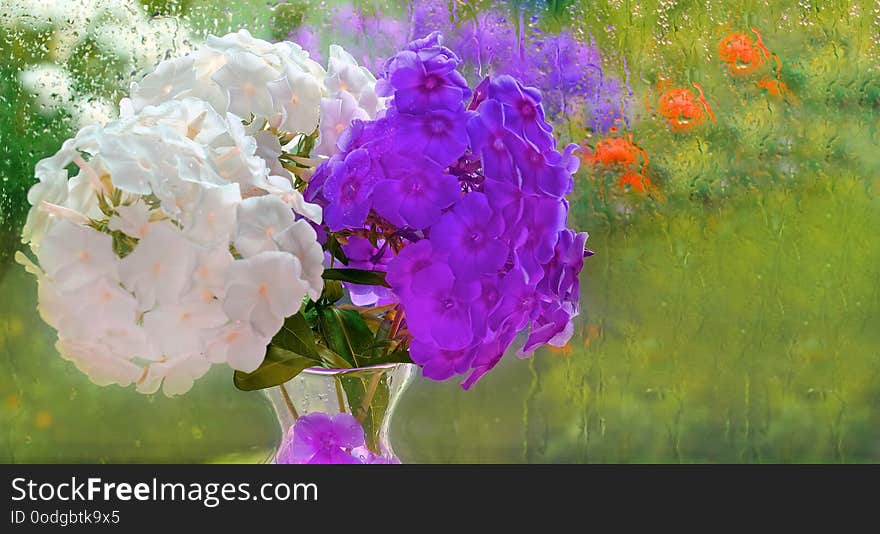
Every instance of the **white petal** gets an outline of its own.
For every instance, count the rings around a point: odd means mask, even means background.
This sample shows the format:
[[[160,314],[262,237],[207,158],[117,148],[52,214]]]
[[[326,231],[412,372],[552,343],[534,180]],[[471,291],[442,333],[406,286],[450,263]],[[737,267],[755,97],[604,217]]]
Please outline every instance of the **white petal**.
[[[308,294],[311,299],[318,300],[323,289],[324,252],[321,246],[317,241],[316,231],[304,220],[300,220],[274,238],[280,250],[289,252],[297,257],[302,267],[302,278],[308,285]]]
[[[42,243],[38,253],[40,264],[47,274],[62,290],[74,290],[102,277],[117,278],[117,259],[112,248],[112,240],[110,236],[94,229],[78,225],[62,220],[52,225]]]
[[[290,254],[276,251],[267,251],[258,254],[250,258],[233,262],[227,273],[226,290],[223,307],[230,319],[250,322],[255,331],[265,337],[272,337],[279,329],[285,318],[298,312],[308,286],[300,279],[301,267],[298,260]]]
[[[191,276],[195,266],[197,249],[169,224],[157,223],[154,227],[120,263],[119,268],[120,278],[124,286],[135,294],[143,310],[151,309],[157,302],[172,304],[177,302],[181,296],[191,286]]]
[[[238,205],[238,233],[234,241],[235,248],[245,258],[253,256],[261,252],[278,250],[273,237],[292,225],[294,221],[294,214],[288,205],[278,197],[271,195],[247,198]]]

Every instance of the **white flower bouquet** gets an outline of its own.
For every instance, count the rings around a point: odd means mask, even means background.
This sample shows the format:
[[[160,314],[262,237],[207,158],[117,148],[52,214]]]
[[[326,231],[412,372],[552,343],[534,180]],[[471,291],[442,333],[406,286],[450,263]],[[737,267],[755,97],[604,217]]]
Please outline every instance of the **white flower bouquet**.
[[[268,345],[288,317],[297,313],[305,297],[316,301],[323,292],[324,253],[310,222],[321,223],[321,207],[305,202],[300,191],[322,156],[332,155],[338,136],[353,118],[372,119],[382,105],[374,90],[376,79],[339,47],[332,47],[327,71],[293,42],[268,43],[241,31],[221,38],[213,37],[190,55],[160,63],[156,70],[131,87],[131,96],[120,103],[120,118],[103,126],[86,126],[54,155],[39,162],[35,173],[38,180],[27,197],[32,206],[22,235],[33,256],[19,252],[16,259],[38,278],[40,314],[58,332],[57,350],[99,385],[135,385],[138,391],[151,394],[161,388],[167,396],[186,392],[213,364],[225,363],[239,372],[252,373],[263,363]]]

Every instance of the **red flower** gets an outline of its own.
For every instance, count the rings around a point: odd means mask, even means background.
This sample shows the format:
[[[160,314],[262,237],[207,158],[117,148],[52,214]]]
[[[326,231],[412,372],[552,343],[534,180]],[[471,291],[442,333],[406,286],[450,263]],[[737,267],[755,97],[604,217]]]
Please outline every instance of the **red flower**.
[[[704,97],[702,87],[694,82],[694,87],[700,92],[695,98],[690,89],[684,88],[674,88],[664,93],[660,98],[660,112],[666,118],[671,130],[675,132],[687,130],[703,122],[707,113],[714,123],[715,119],[713,111]]]
[[[740,76],[752,72],[759,68],[772,55],[763,43],[761,34],[753,27],[751,31],[757,36],[754,41],[749,35],[742,33],[732,33],[721,40],[718,48],[721,59],[727,66],[731,76]]]

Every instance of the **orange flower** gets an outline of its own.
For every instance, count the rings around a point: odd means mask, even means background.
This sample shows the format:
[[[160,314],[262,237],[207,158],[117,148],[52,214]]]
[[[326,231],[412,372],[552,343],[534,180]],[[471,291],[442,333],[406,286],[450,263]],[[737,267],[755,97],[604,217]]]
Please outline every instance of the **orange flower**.
[[[607,166],[615,165],[628,166],[636,162],[640,150],[629,139],[619,138],[606,138],[597,143],[593,157],[595,162]]]
[[[624,191],[629,190],[641,194],[645,194],[654,189],[650,178],[646,175],[640,174],[631,170],[627,170],[620,178],[618,182],[618,187]]]
[[[702,87],[694,82],[694,87],[700,92],[696,98],[688,88],[674,88],[664,93],[660,98],[660,113],[666,118],[671,130],[675,132],[687,130],[703,122],[707,113],[714,123],[715,116],[704,96]]]
[[[628,134],[622,137],[614,137],[610,136],[598,142],[594,150],[587,152],[583,159],[588,163],[595,165],[627,167],[634,164],[638,161],[640,155],[643,160],[643,170],[648,166],[648,157],[645,151],[633,141],[632,134]],[[609,130],[610,134],[614,134],[618,131],[616,127]]]
[[[610,136],[598,142],[594,150],[588,151],[584,159],[589,164],[613,168],[623,172],[618,181],[618,187],[624,191],[632,190],[642,194],[654,191],[652,183],[647,174],[647,168],[649,164],[649,159],[646,151],[635,143],[631,133],[621,137]],[[618,131],[615,127],[610,130],[613,135]],[[640,169],[636,171],[636,165],[641,162]]]
[[[750,30],[756,35],[756,39],[752,40],[749,35],[742,33],[732,33],[721,40],[718,47],[721,60],[727,65],[730,75],[739,76],[752,72],[759,68],[771,55],[769,51],[764,44],[760,33],[754,28]]]
[[[783,98],[794,104],[798,104],[798,100],[785,83],[780,80],[771,78],[764,76],[757,83],[757,87],[764,90],[771,96],[779,98]]]

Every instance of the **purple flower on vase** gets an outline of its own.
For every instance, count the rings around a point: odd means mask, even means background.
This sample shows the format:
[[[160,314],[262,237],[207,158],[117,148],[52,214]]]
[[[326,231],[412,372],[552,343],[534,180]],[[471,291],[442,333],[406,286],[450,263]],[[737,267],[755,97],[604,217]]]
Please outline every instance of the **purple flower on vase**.
[[[528,337],[519,354],[522,357],[528,357],[539,346],[545,344],[561,347],[566,344],[573,334],[573,326],[572,319],[578,315],[577,309],[570,303],[562,303],[545,301],[539,304],[539,311],[533,323]]]
[[[485,100],[477,109],[477,114],[470,118],[467,125],[468,132],[473,151],[482,157],[485,177],[503,181],[514,181],[518,184],[518,176],[513,163],[509,145],[516,144],[518,140],[513,132],[505,126],[504,111],[501,103],[496,100]]]
[[[485,317],[471,313],[474,301],[478,299],[481,293],[480,282],[456,279],[448,265],[440,261],[436,261],[414,274],[413,281],[421,282],[408,288],[400,288],[401,300],[405,310],[409,328],[417,340],[421,340],[447,350],[460,350],[467,347],[482,336],[485,330]]]
[[[410,287],[420,285],[426,281],[422,279],[424,274],[429,274],[428,268],[434,264],[434,252],[430,240],[423,240],[410,244],[401,250],[394,260],[390,262],[387,273],[386,280],[399,295],[407,293]]]
[[[469,347],[455,350],[440,348],[435,344],[414,339],[410,346],[410,354],[414,363],[422,365],[423,376],[436,380],[445,380],[456,374],[464,373],[469,369],[476,353],[476,349]]]
[[[541,94],[536,88],[524,86],[511,76],[504,75],[493,78],[489,86],[489,97],[498,101],[504,106],[504,112],[505,126],[519,134],[532,143],[541,151],[555,149],[556,141],[552,134],[552,128],[546,121],[541,103]]]
[[[467,148],[468,142],[466,123],[469,116],[462,105],[458,110],[451,111],[445,109],[428,111],[418,115],[400,114],[397,118],[397,135],[400,140],[399,145],[412,153],[425,155],[443,168],[456,161]]]
[[[547,295],[553,295],[564,301],[572,302],[576,307],[579,297],[579,281],[578,276],[582,269],[585,256],[592,254],[584,247],[588,238],[588,233],[578,233],[566,228],[560,232],[556,245],[553,258],[544,267],[545,275],[538,285],[538,290]]]
[[[385,270],[390,289],[386,298],[350,285],[353,303],[398,302],[404,314],[409,353],[428,378],[443,380],[457,374],[468,374],[461,386],[468,388],[496,365],[521,331],[527,339],[522,354],[529,354],[542,344],[564,344],[573,333],[572,318],[578,314],[578,275],[583,265],[585,236],[565,228],[569,205],[563,196],[571,191],[578,162],[571,144],[560,152],[544,115],[541,93],[508,76],[488,77],[478,86],[467,110],[464,100],[471,92],[456,81],[459,59],[433,34],[413,42],[387,62],[381,84],[392,98],[381,117],[373,121],[356,120],[338,139],[339,153],[318,168],[306,193],[325,207],[325,224],[333,231],[341,226],[349,240],[343,245],[354,268]],[[426,73],[441,73],[451,98],[426,96],[421,84]],[[377,226],[395,246],[389,248],[382,237],[371,241],[361,236],[368,220],[372,232]]]
[[[464,197],[452,210],[444,214],[432,228],[431,239],[436,251],[449,255],[449,264],[458,280],[475,280],[482,274],[496,273],[506,262],[509,251],[508,246],[500,237],[504,229],[504,222],[492,209],[486,196],[478,192],[471,192]]]
[[[397,110],[406,113],[416,113],[432,109],[436,110],[443,109],[454,111],[459,109],[466,99],[470,98],[470,91],[464,78],[456,69],[459,62],[457,57],[440,44],[439,36],[433,35],[409,46],[416,49],[404,50],[386,62],[384,79],[377,84],[377,93],[381,96],[393,96]]]
[[[363,225],[372,205],[371,194],[376,180],[371,171],[372,163],[367,150],[362,148],[352,151],[342,159],[338,155],[329,161],[329,174],[323,186],[323,194],[328,203],[327,208],[324,213],[325,223],[333,230],[337,230],[347,227],[358,227]]]
[[[435,223],[439,218],[442,210],[450,206],[460,198],[461,194],[457,179],[453,176],[446,174],[440,166],[428,160],[420,160],[396,157],[386,159],[385,174],[388,178],[376,184],[374,195],[374,208],[380,215],[399,227],[407,226],[414,229],[423,229]]]
[[[365,435],[360,423],[352,416],[346,413],[340,413],[331,417],[325,413],[318,412],[299,417],[288,433],[276,457],[276,464],[354,464],[362,462],[352,454],[352,449],[365,446]]]
[[[525,192],[533,194],[542,194],[554,197],[561,197],[570,192],[573,186],[572,174],[567,167],[568,160],[553,149],[543,153],[534,145],[528,142],[517,139],[513,142],[512,155],[522,178],[522,187]]]
[[[379,239],[375,247],[368,238],[357,236],[350,236],[347,244],[341,246],[349,261],[348,268],[385,271],[388,263],[394,255],[383,239]],[[390,289],[381,286],[363,285],[344,282],[343,284],[349,291],[352,303],[357,306],[366,306],[387,304],[396,301],[396,297]]]
[[[530,281],[542,277],[544,272],[543,265],[551,260],[560,230],[564,229],[567,209],[562,200],[548,197],[536,196],[526,197],[524,202],[523,215],[519,227],[508,231],[508,234],[517,245],[514,249],[514,254],[517,262],[524,270]]]
[[[516,335],[516,330],[511,328],[507,328],[496,333],[491,339],[487,338],[477,350],[471,363],[471,367],[472,371],[466,379],[461,384],[463,389],[467,390],[483,376],[494,368],[502,358],[506,349],[509,347]]]
[[[502,278],[499,285],[499,291],[500,299],[490,318],[489,326],[493,329],[498,330],[502,328],[511,329],[515,332],[525,327],[532,318],[532,314],[536,311],[536,307],[540,300],[540,295],[534,285],[528,283],[525,272],[520,269],[513,269]]]

